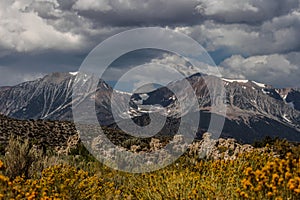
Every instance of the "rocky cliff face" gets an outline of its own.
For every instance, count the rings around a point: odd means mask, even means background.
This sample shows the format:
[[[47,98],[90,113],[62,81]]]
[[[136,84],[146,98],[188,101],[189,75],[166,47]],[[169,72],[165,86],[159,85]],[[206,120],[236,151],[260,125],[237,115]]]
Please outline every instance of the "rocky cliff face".
[[[222,135],[224,137],[233,137],[242,142],[252,142],[267,136],[274,136],[283,137],[293,141],[300,141],[300,89],[277,89],[267,85],[246,80],[236,80],[222,79],[226,92],[226,99],[227,111],[225,125]],[[0,88],[0,112],[5,115],[15,118],[22,119],[39,119],[72,120],[72,99],[72,87],[76,84],[84,84],[88,86],[91,80],[87,79],[83,76],[75,83],[75,73],[53,73],[43,78],[33,81],[20,84],[16,86]],[[158,112],[163,115],[167,115],[169,120],[164,129],[168,134],[176,131],[176,123],[179,123],[181,114],[179,108],[186,105],[180,105],[175,95],[167,88],[163,87],[148,93],[126,94],[128,93],[117,92],[117,97],[122,104],[117,106],[124,107],[126,103],[124,99],[131,95],[130,110],[125,113],[121,113],[124,120],[132,120],[129,118],[134,118],[135,122],[140,125],[145,125],[149,123],[148,112]],[[188,79],[194,90],[198,99],[199,107],[195,112],[201,112],[201,119],[199,131],[199,137],[207,130],[210,118],[210,113],[211,103],[207,84],[201,75],[197,74],[188,78]],[[114,120],[111,112],[110,103],[110,99],[113,89],[100,79],[96,94],[87,94],[83,97],[95,102],[98,119],[102,125],[110,125],[114,128]],[[216,77],[206,76],[205,80],[212,83],[217,79]],[[181,84],[181,81],[170,83],[170,86],[176,88]],[[181,95],[184,97],[186,91],[181,91]]]

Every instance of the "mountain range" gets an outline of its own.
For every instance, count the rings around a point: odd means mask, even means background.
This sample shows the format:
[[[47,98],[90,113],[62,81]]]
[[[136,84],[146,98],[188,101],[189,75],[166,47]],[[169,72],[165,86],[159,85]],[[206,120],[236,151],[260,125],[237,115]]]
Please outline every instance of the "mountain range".
[[[241,142],[250,143],[263,138],[267,136],[285,138],[291,141],[300,141],[300,90],[296,88],[290,88],[278,89],[268,85],[248,80],[233,80],[222,78],[222,82],[226,91],[226,97],[225,99],[227,110],[225,117],[225,124],[221,136],[227,138],[234,138]],[[83,76],[75,81],[77,73],[53,73],[39,79],[33,81],[25,82],[15,86],[5,87],[0,87],[0,113],[13,118],[22,119],[44,119],[66,121],[72,121],[72,103],[79,100],[72,99],[72,89],[75,84],[80,84],[84,83],[88,86],[91,80]],[[120,113],[122,119],[126,123],[127,120],[132,120],[136,123],[142,126],[149,124],[149,112],[156,112],[167,116],[168,120],[162,131],[166,134],[171,134],[175,132],[180,120],[179,104],[175,94],[166,87],[161,87],[150,92],[130,94],[122,91],[116,91],[116,97],[119,102],[124,102],[124,99],[130,98],[130,109],[124,113]],[[221,78],[205,75],[195,74],[187,79],[194,90],[200,107],[193,112],[200,112],[201,119],[199,124],[198,137],[201,137],[203,133],[207,131],[211,115],[211,104],[210,95],[206,83]],[[85,94],[84,98],[95,102],[96,111],[99,122],[101,125],[118,128],[114,120],[110,105],[110,101],[113,90],[106,82],[100,79],[96,92]],[[175,87],[182,82],[178,81],[169,84]],[[125,108],[126,105],[119,104],[120,108]]]

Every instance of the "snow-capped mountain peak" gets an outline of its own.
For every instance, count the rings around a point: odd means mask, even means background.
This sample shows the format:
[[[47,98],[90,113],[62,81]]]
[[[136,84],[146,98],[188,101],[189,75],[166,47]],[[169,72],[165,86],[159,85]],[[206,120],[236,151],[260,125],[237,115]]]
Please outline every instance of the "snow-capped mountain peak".
[[[262,83],[246,80],[233,80],[224,78],[226,93],[226,99],[227,109],[226,122],[223,131],[225,135],[249,142],[256,138],[263,137],[267,134],[273,133],[277,136],[283,136],[291,140],[300,139],[300,89],[276,89]],[[43,119],[66,120],[72,120],[72,104],[79,99],[72,99],[72,89],[75,84],[84,84],[88,85],[91,80],[83,75],[77,79],[75,75],[79,73],[72,72],[70,73],[55,73],[48,75],[43,78],[10,87],[0,87],[0,112],[11,117],[23,119]],[[189,105],[181,105],[178,100],[170,90],[166,87],[161,87],[150,92],[130,94],[125,92],[115,91],[118,104],[118,111],[121,115],[119,120],[132,120],[129,118],[141,118],[140,122],[147,122],[147,114],[155,112],[164,115],[173,119],[178,119],[182,116],[181,109]],[[96,93],[88,94],[83,97],[95,102],[97,115],[101,125],[107,125],[114,124],[114,118],[110,107],[113,88],[106,83],[100,79]],[[207,88],[206,81],[214,81],[217,77],[209,76],[204,80],[200,74],[187,78],[193,88],[198,99],[199,108],[193,111],[201,113],[201,129],[205,130],[210,118],[211,101],[209,92]],[[169,84],[173,87],[179,87],[182,83],[180,81]],[[172,126],[166,125],[171,129],[166,132],[173,132],[173,126],[175,122],[171,120]],[[180,91],[181,97],[189,98],[185,95],[185,91]],[[125,110],[128,108],[128,103],[130,106],[129,110]],[[125,102],[129,98],[130,102]]]

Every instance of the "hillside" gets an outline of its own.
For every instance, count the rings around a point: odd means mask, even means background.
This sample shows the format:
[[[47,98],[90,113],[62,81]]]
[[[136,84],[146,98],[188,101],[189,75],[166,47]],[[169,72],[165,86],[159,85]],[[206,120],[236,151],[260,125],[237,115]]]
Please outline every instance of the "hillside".
[[[299,89],[294,88],[278,89],[268,85],[248,80],[238,80],[222,79],[226,92],[226,97],[225,101],[227,108],[227,112],[225,118],[225,125],[222,134],[224,138],[232,137],[241,142],[250,143],[262,139],[267,136],[285,138],[291,141],[300,141],[300,115],[299,98],[300,94]],[[79,75],[76,83],[76,73],[53,73],[35,81],[27,82],[15,86],[0,88],[0,113],[14,118],[23,119],[45,119],[65,121],[73,121],[71,106],[84,101],[95,102],[97,116],[100,124],[116,128],[110,105],[110,100],[113,90],[109,85],[102,80],[99,81],[96,93],[89,90],[91,84],[93,80],[85,75]],[[143,126],[149,122],[148,115],[149,112],[156,112],[169,118],[163,130],[164,134],[174,134],[177,130],[176,128],[180,119],[180,111],[178,101],[171,91],[163,87],[148,93],[140,93],[130,94],[116,90],[118,106],[120,111],[118,119],[124,123],[129,120],[134,119],[139,125]],[[212,84],[218,78],[204,75],[197,74],[187,78],[196,93],[198,99],[199,107],[195,112],[200,112],[201,119],[198,131],[198,137],[201,138],[203,133],[207,131],[211,115],[211,103],[209,93],[207,88],[207,84]],[[86,88],[87,93],[78,99],[72,100],[72,90],[73,86],[78,86]],[[168,84],[168,87],[175,88],[181,86],[181,80]],[[127,104],[124,100],[130,98],[130,109],[125,112]],[[89,116],[89,113],[82,113],[82,116]],[[160,105],[160,108],[154,105]]]

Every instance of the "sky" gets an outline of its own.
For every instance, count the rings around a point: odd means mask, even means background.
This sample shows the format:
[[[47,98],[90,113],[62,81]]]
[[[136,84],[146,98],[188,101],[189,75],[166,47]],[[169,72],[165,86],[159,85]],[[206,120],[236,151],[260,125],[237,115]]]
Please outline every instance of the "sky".
[[[300,87],[300,0],[292,0],[277,1],[271,0],[151,0],[0,0],[0,86],[14,85],[26,81],[33,80],[52,72],[77,71],[84,59],[93,48],[109,37],[124,31],[141,27],[162,27],[186,34],[201,44],[210,54],[218,66],[223,77],[235,79],[247,79],[265,83],[278,87]],[[175,55],[165,53],[159,54],[148,52],[148,54],[139,55],[140,63],[149,62],[168,64],[170,62],[181,63]],[[118,65],[130,65],[137,56],[133,55],[123,59]]]

